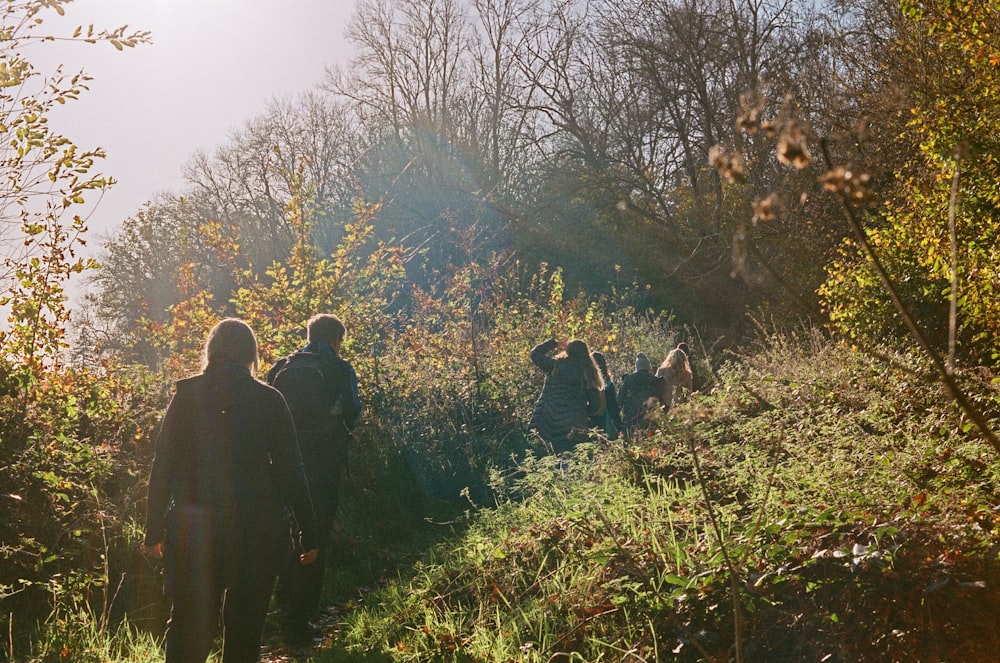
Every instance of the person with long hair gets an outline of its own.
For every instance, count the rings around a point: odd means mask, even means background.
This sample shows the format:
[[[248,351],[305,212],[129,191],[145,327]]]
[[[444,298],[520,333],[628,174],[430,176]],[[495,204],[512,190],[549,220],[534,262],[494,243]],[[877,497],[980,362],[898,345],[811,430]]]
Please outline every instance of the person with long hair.
[[[223,663],[253,663],[259,660],[260,643],[275,576],[285,562],[292,544],[288,508],[295,516],[303,564],[316,559],[314,517],[291,416],[282,394],[253,377],[258,363],[258,344],[252,329],[241,320],[230,318],[216,324],[205,341],[202,373],[178,382],[156,441],[149,481],[143,554],[164,560],[164,590],[172,602],[165,640],[166,663],[200,663],[208,659],[221,609],[223,625]]]
[[[567,451],[587,437],[590,416],[602,414],[604,407],[603,382],[586,343],[581,340],[560,341],[548,339],[531,350],[530,359],[545,375],[543,386],[529,421],[529,430],[533,431],[557,454]],[[549,355],[556,349],[561,351],[554,356]]]
[[[663,392],[661,400],[668,411],[674,402],[682,402],[693,389],[693,375],[689,359],[690,348],[685,342],[680,342],[677,347],[671,350],[656,372],[656,377],[663,380]]]
[[[618,438],[620,433],[624,428],[620,407],[618,403],[616,389],[604,353],[595,351],[592,355],[595,364],[598,368],[604,383],[603,391],[605,404],[604,413],[590,417],[590,427],[602,431],[609,440],[614,440]]]

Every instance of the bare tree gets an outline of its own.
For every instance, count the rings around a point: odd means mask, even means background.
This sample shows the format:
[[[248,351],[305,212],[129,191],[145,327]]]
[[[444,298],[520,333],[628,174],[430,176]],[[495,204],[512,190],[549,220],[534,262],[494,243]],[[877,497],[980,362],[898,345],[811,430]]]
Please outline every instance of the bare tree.
[[[357,46],[358,54],[352,61],[348,70],[329,69],[324,88],[351,101],[355,112],[361,121],[371,126],[390,127],[400,142],[406,138],[404,132],[417,127],[429,130],[439,130],[448,126],[456,94],[464,83],[463,61],[469,47],[469,26],[467,14],[458,0],[362,0],[356,7],[347,30],[347,38]]]
[[[249,121],[211,154],[203,151],[192,157],[185,169],[185,177],[191,188],[185,194],[190,203],[200,208],[205,218],[219,220],[238,228],[248,254],[255,263],[262,264],[283,258],[293,239],[291,228],[287,224],[287,205],[293,191],[309,191],[312,202],[312,214],[319,241],[332,246],[338,236],[338,211],[348,209],[358,193],[353,174],[354,164],[363,148],[351,115],[343,105],[325,95],[311,93],[285,100],[274,100],[263,114]]]
[[[466,114],[460,126],[463,143],[480,160],[484,192],[495,198],[517,198],[530,178],[531,164],[538,161],[536,121],[530,109],[537,92],[531,79],[525,76],[522,63],[531,57],[529,46],[543,27],[538,19],[543,13],[542,1],[538,0],[474,0],[473,5],[477,19],[467,100],[464,106]]]

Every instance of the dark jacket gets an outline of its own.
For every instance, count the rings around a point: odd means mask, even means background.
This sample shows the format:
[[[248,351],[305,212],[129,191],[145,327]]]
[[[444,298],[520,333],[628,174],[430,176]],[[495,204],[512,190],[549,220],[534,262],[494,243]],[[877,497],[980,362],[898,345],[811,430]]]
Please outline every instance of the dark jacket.
[[[663,380],[656,377],[650,370],[640,370],[623,376],[621,387],[618,393],[618,400],[621,405],[623,417],[627,427],[634,427],[642,423],[646,414],[661,402],[661,396],[663,385]]]
[[[565,451],[578,441],[585,439],[590,417],[603,411],[604,404],[601,390],[587,386],[583,367],[575,361],[555,359],[548,354],[557,347],[557,341],[550,339],[531,349],[530,358],[546,375],[541,393],[536,403],[529,422],[529,429],[537,432],[543,439],[551,444],[555,452]]]
[[[342,424],[337,433],[345,432],[349,435],[354,428],[360,415],[362,407],[359,395],[357,374],[352,365],[338,355],[328,343],[310,343],[299,351],[319,353],[324,374],[330,376],[329,392],[334,400],[339,398],[341,403],[340,411],[337,417]],[[277,361],[268,372],[266,378],[267,384],[273,384],[278,373],[288,361],[286,357]]]
[[[321,370],[328,381],[326,392],[332,409],[337,402],[336,413],[329,417],[325,426],[308,430],[296,423],[299,446],[303,463],[315,500],[319,491],[337,490],[333,485],[326,485],[332,481],[335,485],[333,468],[339,471],[346,468],[353,431],[361,412],[361,402],[359,397],[357,375],[352,365],[337,354],[328,343],[310,343],[299,351],[319,353]],[[278,373],[288,361],[288,357],[280,359],[267,373],[267,383],[273,384]]]
[[[204,374],[179,381],[164,418],[156,443],[149,483],[145,541],[148,546],[165,540],[165,556],[172,560],[184,555],[187,547],[177,542],[199,539],[205,544],[215,569],[236,569],[245,555],[263,555],[274,562],[274,571],[287,559],[289,536],[287,508],[293,511],[304,550],[315,548],[314,517],[291,418],[281,393],[253,378],[245,367],[228,364],[208,369]]]

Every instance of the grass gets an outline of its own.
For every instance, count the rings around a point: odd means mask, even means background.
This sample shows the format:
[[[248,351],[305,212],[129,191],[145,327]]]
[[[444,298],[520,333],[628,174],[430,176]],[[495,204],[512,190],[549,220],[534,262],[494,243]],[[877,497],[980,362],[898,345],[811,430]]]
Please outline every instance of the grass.
[[[967,436],[964,425],[935,383],[924,381],[918,365],[903,356],[890,363],[864,358],[810,332],[797,338],[780,337],[722,370],[715,393],[698,396],[633,444],[603,443],[581,447],[567,464],[531,457],[497,482],[497,507],[480,511],[467,532],[436,547],[411,573],[378,591],[341,624],[341,643],[348,652],[379,652],[395,661],[706,660],[751,660],[936,660],[945,653],[966,660],[992,660],[999,645],[997,535],[1000,489],[988,448]],[[980,384],[980,398],[997,400],[990,385]]]
[[[60,618],[53,617],[42,627],[42,636],[35,644],[31,654],[22,656],[16,650],[11,653],[9,660],[30,663],[63,663],[70,661],[77,663],[105,663],[112,661],[119,663],[154,663],[162,660],[162,646],[151,634],[135,630],[126,624],[109,630],[100,627],[100,621],[87,612]]]
[[[297,660],[325,663],[340,661],[584,661],[993,660],[1000,647],[1000,569],[996,539],[1000,529],[1000,477],[989,448],[973,438],[937,383],[926,379],[919,363],[905,356],[877,360],[853,353],[809,329],[796,336],[772,335],[761,346],[724,364],[710,393],[698,394],[629,443],[601,440],[582,446],[567,460],[529,454],[491,475],[492,506],[443,504],[417,489],[402,458],[380,450],[361,454],[349,485],[328,599],[342,608],[328,643]],[[99,661],[152,661],[154,641],[124,631],[110,635],[79,628],[73,651],[92,651]],[[987,377],[962,376],[988,412],[998,412],[998,393]],[[58,660],[59,639],[52,636],[34,661]]]

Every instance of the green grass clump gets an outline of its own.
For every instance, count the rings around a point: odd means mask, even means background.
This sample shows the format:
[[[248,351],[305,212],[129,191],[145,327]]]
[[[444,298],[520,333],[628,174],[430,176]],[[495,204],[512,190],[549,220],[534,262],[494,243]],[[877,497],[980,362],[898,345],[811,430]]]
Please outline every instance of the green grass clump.
[[[12,652],[9,660],[27,663],[64,663],[69,660],[78,663],[152,663],[163,660],[162,645],[149,633],[136,630],[124,623],[110,629],[91,613],[83,613],[61,617],[54,616],[44,624],[41,634],[30,655],[22,656],[16,651]]]

